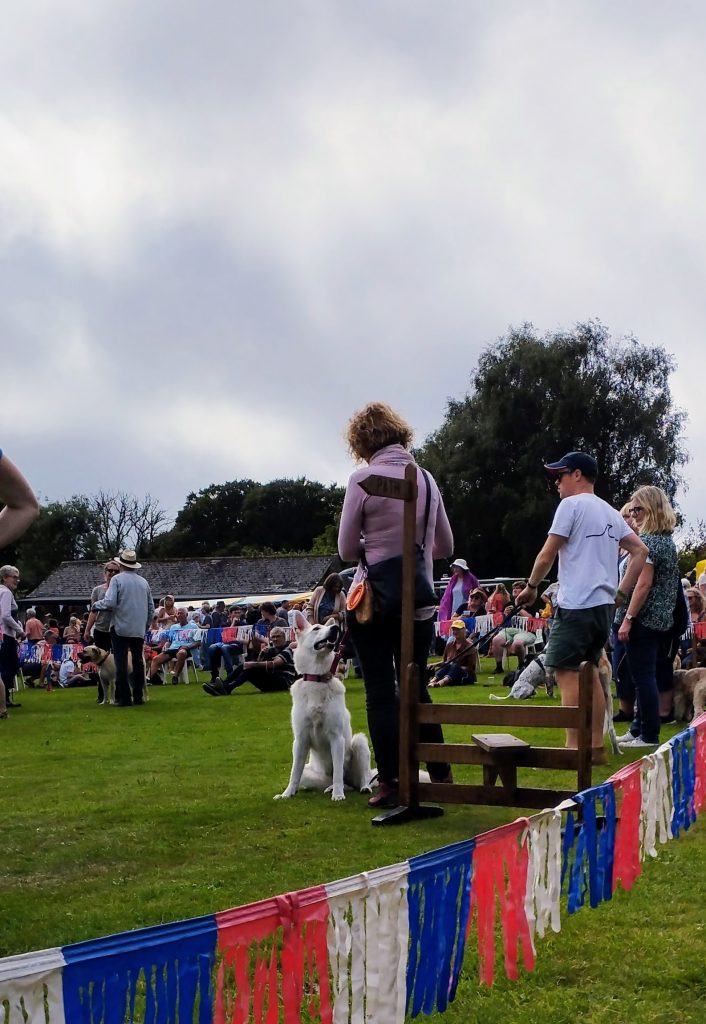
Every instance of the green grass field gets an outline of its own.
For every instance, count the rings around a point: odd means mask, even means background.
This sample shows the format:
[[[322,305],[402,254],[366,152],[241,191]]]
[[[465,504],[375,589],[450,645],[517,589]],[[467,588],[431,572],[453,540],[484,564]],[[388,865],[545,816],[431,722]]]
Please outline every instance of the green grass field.
[[[195,685],[152,688],[149,705],[133,709],[98,707],[93,690],[21,691],[22,708],[0,725],[3,785],[0,955],[8,955],[213,912],[384,865],[471,836],[516,817],[511,809],[448,807],[443,818],[390,829],[372,829],[365,797],[354,793],[338,805],[319,794],[300,794],[292,801],[276,802],[271,798],[285,787],[290,767],[289,699],[286,694],[262,695],[247,686],[229,698],[213,699]],[[662,848],[658,860],[649,862],[631,894],[618,893],[611,904],[564,918],[562,933],[538,941],[536,972],[513,984],[504,979],[500,957],[492,990],[479,989],[474,952],[469,950],[457,1001],[444,1016],[444,1021],[524,1022],[643,1022],[706,1022],[705,829],[703,819],[684,837]],[[435,699],[486,702],[490,692],[503,692],[484,675],[479,686],[444,691]],[[355,729],[366,729],[362,683],[351,678],[346,685]],[[569,773],[527,772],[535,783],[540,773],[547,785],[573,786]],[[633,758],[626,755],[594,771],[597,782]],[[541,731],[521,734],[540,743],[559,743],[556,733]],[[456,778],[471,780],[478,768],[456,768]],[[448,739],[463,740],[465,729],[448,728]]]

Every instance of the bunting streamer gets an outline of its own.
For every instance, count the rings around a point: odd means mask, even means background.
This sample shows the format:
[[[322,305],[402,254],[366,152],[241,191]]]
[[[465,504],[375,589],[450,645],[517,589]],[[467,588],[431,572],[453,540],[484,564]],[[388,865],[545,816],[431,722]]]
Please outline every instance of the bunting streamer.
[[[687,831],[696,819],[694,806],[695,770],[695,754],[693,738],[693,729],[679,734],[669,741],[672,750],[673,764],[672,777],[673,811],[671,826],[673,837],[677,838],[682,830]]]
[[[65,961],[62,949],[56,948],[39,952],[19,955],[0,960],[0,1008],[3,1024],[22,1024],[49,1021],[53,1024],[65,1024],[62,989],[62,971]]]
[[[405,862],[326,885],[329,908],[328,941],[329,967],[332,978],[333,1024],[363,1024],[376,1021],[403,1024],[405,1013],[405,980],[410,916],[407,905],[409,864]]]
[[[325,887],[319,886],[252,904],[216,915],[220,962],[217,974],[213,1024],[277,1024],[281,1010],[285,1024],[299,1024],[303,1009],[312,1023],[332,1024],[328,969],[327,926],[329,913]]]
[[[694,734],[695,754],[695,775],[694,798],[694,808],[697,813],[706,805],[706,712],[692,722],[691,729]]]
[[[211,978],[216,942],[216,919],[212,916],[123,933],[66,947],[63,951],[66,963],[63,973],[63,999],[66,1024],[123,1024],[134,1019],[137,1006],[144,1024],[166,1024],[180,1020],[202,1024],[211,1024]]]
[[[568,801],[556,808],[549,809],[531,817],[528,822],[528,848],[529,864],[525,900],[525,912],[533,945],[535,934],[543,938],[548,926],[556,933],[561,930],[560,911],[562,848],[561,838],[562,812],[573,806],[573,802]]]
[[[642,859],[657,856],[657,847],[687,830],[706,801],[706,713],[669,743],[559,806],[409,861],[203,918],[154,927],[0,960],[0,1021],[4,1024],[189,1024],[377,1024],[403,1024],[405,1017],[444,1011],[455,997],[470,929],[477,921],[480,982],[493,984],[497,912],[499,906],[506,976],[517,981],[520,963],[533,970],[536,937],[561,928],[560,893],[567,891],[569,912],[610,899],[617,884],[629,891],[640,873]]]
[[[642,808],[642,763],[636,762],[623,768],[609,779],[615,789],[617,818],[613,870],[613,887],[616,888],[619,881],[624,890],[630,890],[641,871],[640,848],[640,828]]]
[[[608,782],[577,794],[574,801],[582,808],[583,820],[578,826],[574,821],[574,812],[569,809],[566,834],[571,836],[571,845],[565,844],[566,863],[562,873],[567,882],[568,912],[573,914],[584,905],[586,893],[588,891],[590,907],[595,908],[603,901],[612,899],[613,869],[616,824],[615,793],[612,785]],[[599,811],[602,815],[599,829]]]
[[[657,857],[656,841],[663,844],[672,839],[671,824],[673,814],[671,781],[672,761],[672,749],[668,744],[642,758],[641,860],[648,856]]]
[[[410,859],[409,890],[408,894],[410,946],[407,970],[407,989],[408,1011],[413,1018],[422,1012],[428,1015],[436,1010],[443,1012],[455,997],[465,949],[470,907],[472,857],[475,841],[471,839],[434,852]]]
[[[506,975],[512,980],[518,979],[518,959],[521,952],[526,970],[534,969],[534,952],[524,905],[528,864],[527,818],[520,818],[514,822],[476,837],[474,856],[471,904],[478,921],[478,948],[481,983],[492,985],[494,976],[496,893],[499,901]]]

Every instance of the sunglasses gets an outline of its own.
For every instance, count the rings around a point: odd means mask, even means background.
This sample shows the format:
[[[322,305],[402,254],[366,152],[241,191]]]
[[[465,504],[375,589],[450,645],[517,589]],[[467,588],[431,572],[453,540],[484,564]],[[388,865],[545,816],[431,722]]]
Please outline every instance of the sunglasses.
[[[642,514],[646,511],[644,507],[639,506],[635,506],[627,510],[631,516],[634,516]]]
[[[564,470],[557,473],[554,481],[555,485],[558,485],[562,478],[567,475],[571,475],[572,470]]]
[[[111,575],[118,574],[119,570],[110,569],[106,569],[107,570],[104,570],[105,574]]]

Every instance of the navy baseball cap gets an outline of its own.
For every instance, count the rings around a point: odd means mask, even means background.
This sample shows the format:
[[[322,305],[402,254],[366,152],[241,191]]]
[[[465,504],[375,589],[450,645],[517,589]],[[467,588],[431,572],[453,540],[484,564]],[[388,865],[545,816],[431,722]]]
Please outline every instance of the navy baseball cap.
[[[585,476],[591,479],[595,479],[598,474],[598,465],[595,459],[591,456],[585,453],[579,452],[569,452],[556,462],[547,464],[544,467],[549,473],[556,474],[562,471],[572,471],[579,470]]]

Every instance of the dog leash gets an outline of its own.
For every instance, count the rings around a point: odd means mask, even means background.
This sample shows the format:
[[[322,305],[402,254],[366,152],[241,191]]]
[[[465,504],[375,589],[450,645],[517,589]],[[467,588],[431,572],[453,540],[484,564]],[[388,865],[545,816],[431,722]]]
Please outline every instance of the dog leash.
[[[475,649],[481,642],[485,642],[492,639],[496,635],[511,621],[518,609],[518,605],[511,605],[510,610],[499,625],[483,635],[479,635],[477,639],[469,644],[470,649]],[[468,653],[469,648],[463,648],[465,649],[442,664],[446,665],[451,664]],[[436,668],[436,666],[428,666],[431,668]]]

